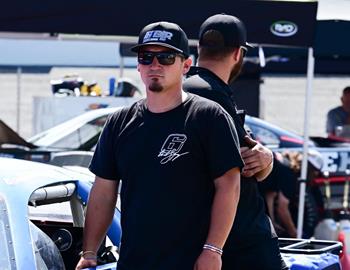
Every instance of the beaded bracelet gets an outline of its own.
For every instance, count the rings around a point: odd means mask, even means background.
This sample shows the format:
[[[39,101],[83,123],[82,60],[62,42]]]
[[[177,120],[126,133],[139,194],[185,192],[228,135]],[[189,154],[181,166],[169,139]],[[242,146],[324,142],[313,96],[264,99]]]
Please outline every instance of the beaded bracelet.
[[[82,251],[78,254],[82,257],[87,260],[95,260],[97,259],[97,255],[96,252],[92,251]],[[86,254],[92,254],[92,256],[85,257]]]
[[[223,250],[222,249],[210,244],[204,244],[203,249],[209,250],[217,253],[220,255],[224,254],[223,253]]]

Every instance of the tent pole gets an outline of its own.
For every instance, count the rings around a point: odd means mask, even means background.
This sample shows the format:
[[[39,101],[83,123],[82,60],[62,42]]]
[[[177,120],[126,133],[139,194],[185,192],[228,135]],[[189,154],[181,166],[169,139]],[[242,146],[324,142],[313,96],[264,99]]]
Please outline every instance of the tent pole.
[[[122,56],[120,56],[120,61],[119,72],[120,70],[119,74],[119,78],[122,78],[124,75],[124,57]]]
[[[299,198],[298,213],[297,236],[298,238],[302,238],[303,226],[304,213],[305,197],[306,186],[308,159],[308,152],[309,130],[309,123],[310,107],[312,95],[312,83],[314,75],[314,63],[313,48],[310,47],[308,50],[308,55],[307,78],[307,82],[305,103],[304,118],[304,133],[303,154],[302,165],[301,169],[301,173],[299,181]]]
[[[20,111],[21,93],[21,79],[22,69],[21,67],[17,67],[17,101],[16,124],[16,130],[18,134],[20,131]]]

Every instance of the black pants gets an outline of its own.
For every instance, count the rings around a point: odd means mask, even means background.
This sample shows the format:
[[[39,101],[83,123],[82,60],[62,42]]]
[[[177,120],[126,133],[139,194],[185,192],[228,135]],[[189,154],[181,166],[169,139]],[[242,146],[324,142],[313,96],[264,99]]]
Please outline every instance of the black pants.
[[[222,270],[280,270],[284,270],[288,269],[288,268],[282,258],[279,249],[278,240],[277,238],[273,238],[266,241],[261,242],[256,245],[244,248],[238,250],[232,251],[225,250],[222,257]]]

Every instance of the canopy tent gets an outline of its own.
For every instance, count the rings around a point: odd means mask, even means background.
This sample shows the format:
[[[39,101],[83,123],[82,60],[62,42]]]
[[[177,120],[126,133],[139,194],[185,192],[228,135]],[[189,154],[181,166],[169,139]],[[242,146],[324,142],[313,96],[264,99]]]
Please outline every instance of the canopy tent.
[[[315,73],[320,74],[350,74],[350,36],[343,33],[350,33],[350,21],[344,20],[318,20],[316,24],[316,30],[314,47],[315,65]],[[284,73],[301,74],[306,72],[307,57],[308,53],[307,48],[299,47],[268,47],[264,49],[265,57],[272,60],[265,67],[261,69],[261,72],[268,74]],[[248,51],[248,56],[253,57],[258,57],[258,49]]]
[[[178,0],[170,5],[159,0],[155,0],[151,4],[143,0],[132,4],[127,1],[97,0],[63,0],[61,1],[8,1],[2,4],[2,12],[0,16],[0,32],[45,33],[54,37],[63,34],[71,34],[127,36],[137,36],[142,27],[153,21],[165,20],[177,23],[182,27],[191,39],[196,39],[200,24],[209,16],[223,12],[234,15],[242,19],[247,26],[249,41],[254,44],[300,47],[308,47],[307,86],[305,108],[304,133],[305,140],[301,179],[306,179],[307,159],[308,124],[309,106],[312,88],[311,84],[313,76],[313,49],[317,7],[317,1],[232,1],[222,0],[198,2],[183,0]],[[305,182],[301,182],[300,195],[298,226],[298,237],[301,237],[304,205]]]
[[[2,12],[0,16],[0,32],[49,33],[54,36],[59,33],[125,36],[137,36],[143,26],[153,21],[164,20],[176,22],[185,30],[189,37],[193,39],[197,38],[199,26],[210,15],[223,12],[240,17],[246,24],[251,43],[272,44],[290,46],[302,46],[307,47],[312,46],[316,19],[317,1],[230,1],[230,6],[226,0],[209,1],[199,4],[194,1],[179,0],[170,7],[165,5],[162,0],[154,0],[151,5],[147,2],[141,0],[133,5],[126,1],[98,0],[86,0],[39,1],[14,1],[2,2]],[[271,33],[270,28],[276,22],[281,20],[295,23],[298,28],[294,36],[278,36]]]

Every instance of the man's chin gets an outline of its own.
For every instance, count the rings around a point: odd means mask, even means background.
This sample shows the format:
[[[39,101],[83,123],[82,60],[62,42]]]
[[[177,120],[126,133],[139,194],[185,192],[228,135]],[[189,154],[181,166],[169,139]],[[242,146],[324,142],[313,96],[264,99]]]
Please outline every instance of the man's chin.
[[[163,86],[157,83],[154,83],[150,84],[148,89],[153,92],[161,92],[163,90]]]

